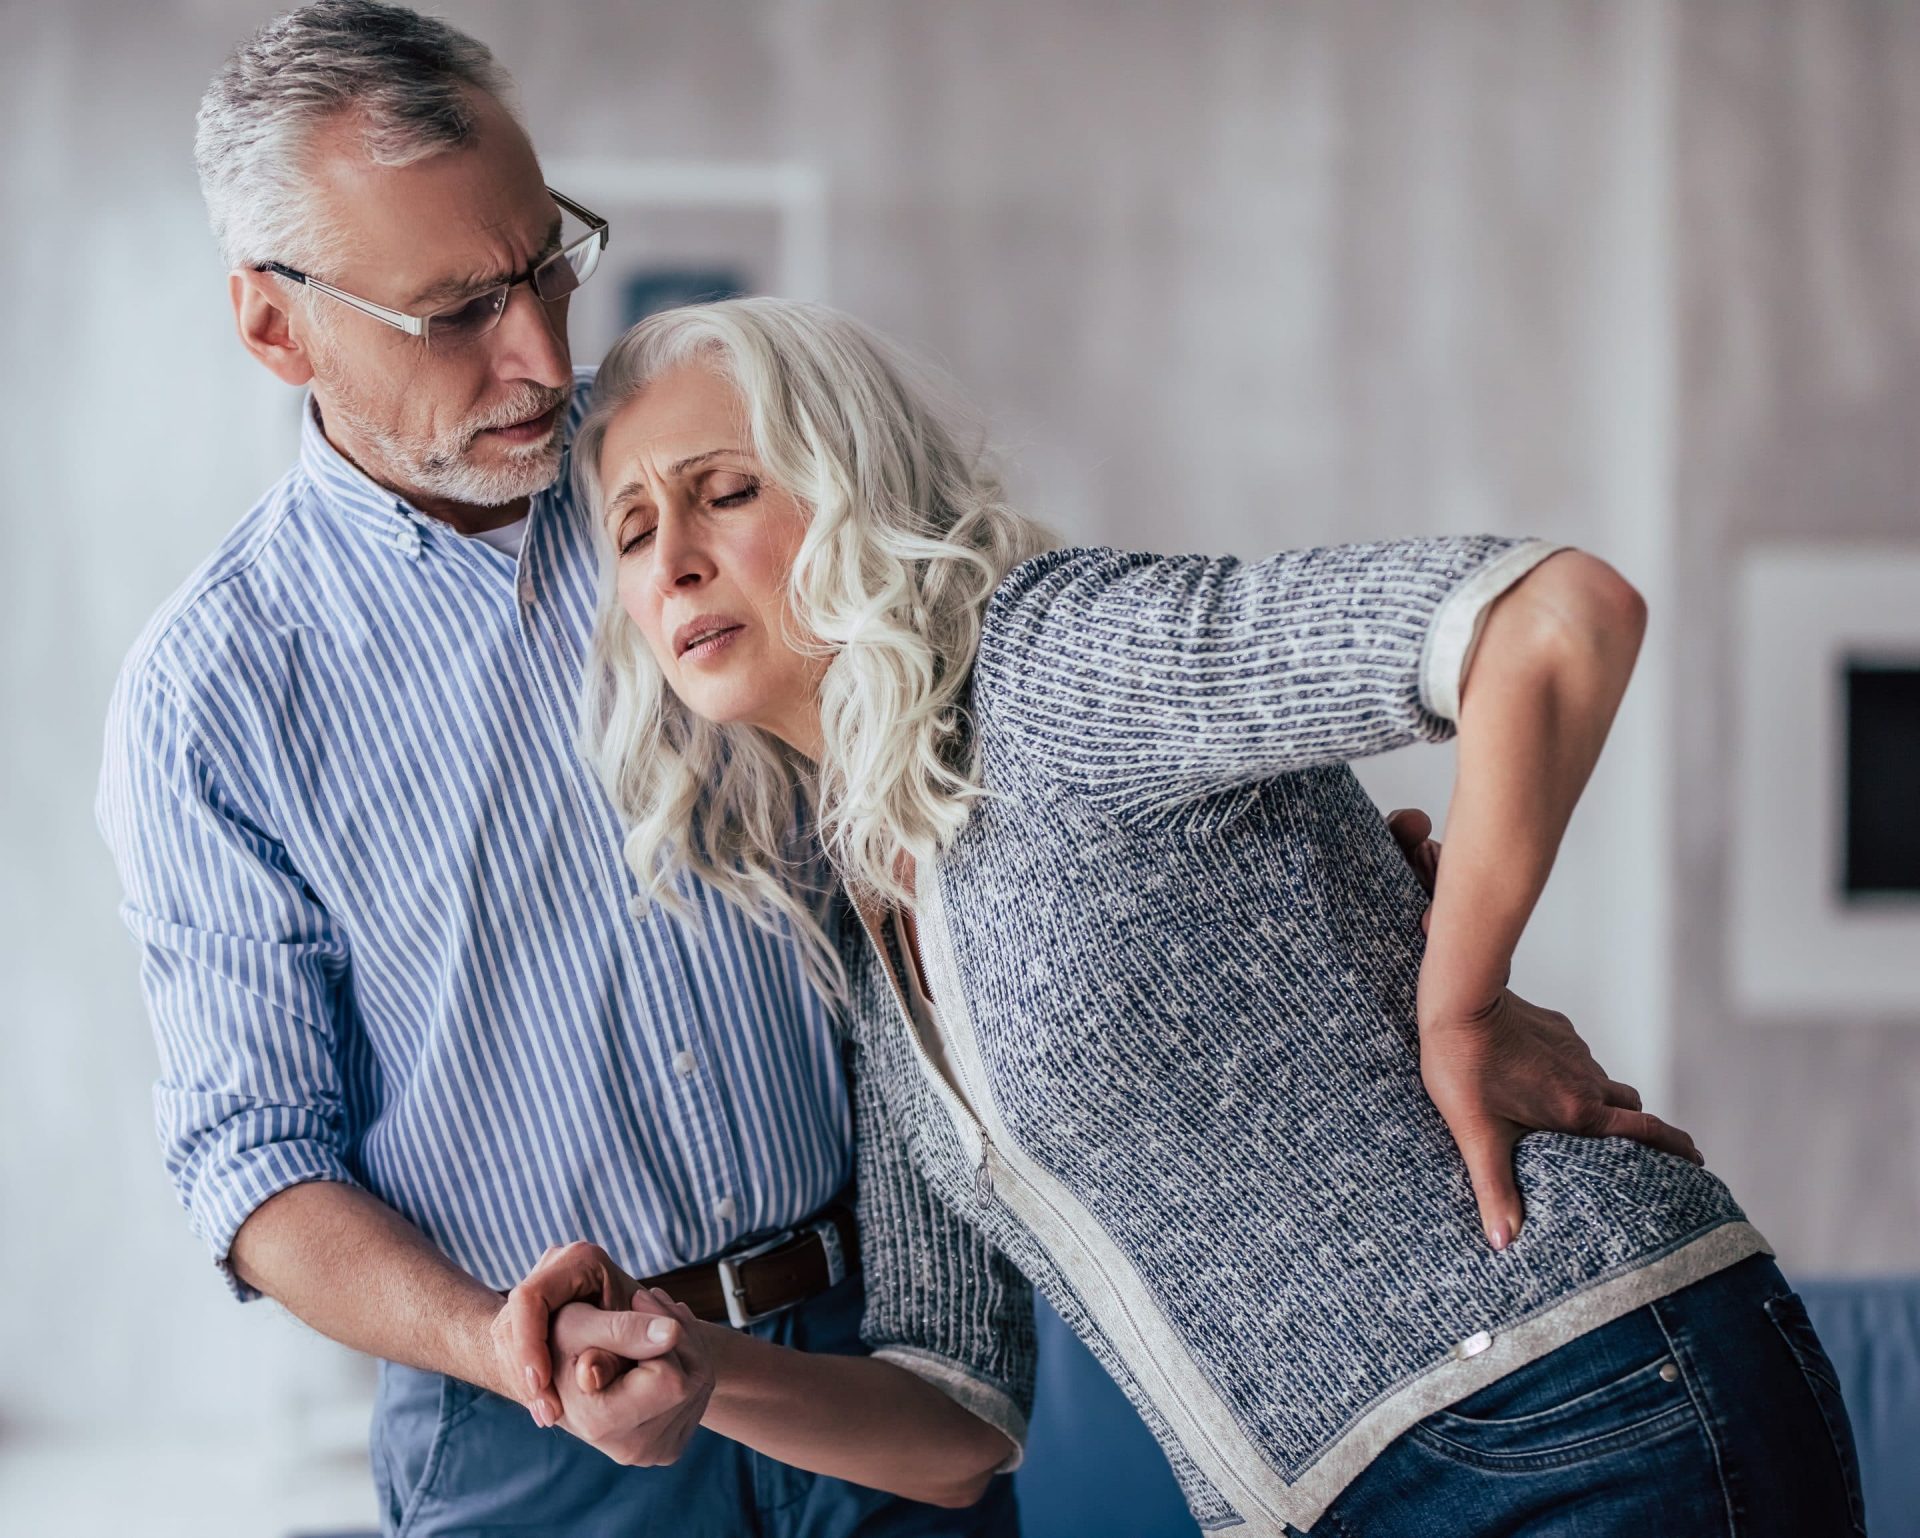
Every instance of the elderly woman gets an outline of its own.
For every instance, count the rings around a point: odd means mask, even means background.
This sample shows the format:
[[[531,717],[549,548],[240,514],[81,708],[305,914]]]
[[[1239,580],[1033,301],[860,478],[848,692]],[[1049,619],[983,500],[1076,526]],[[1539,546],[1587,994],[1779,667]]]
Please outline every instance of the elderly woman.
[[[1259,562],[1058,548],[1015,512],[912,369],[858,324],[824,309],[758,299],[670,312],[637,326],[606,360],[574,457],[602,523],[609,573],[586,711],[592,756],[631,828],[627,857],[657,901],[676,906],[683,871],[803,941],[817,982],[844,1004],[852,1049],[870,1361],[827,1363],[678,1319],[708,1425],[808,1466],[960,1499],[1019,1456],[1032,1374],[1028,1279],[1090,1347],[1161,1441],[1201,1526],[1280,1533],[1840,1534],[1859,1520],[1851,1437],[1826,1358],[1761,1237],[1682,1137],[1643,1117],[1623,1086],[1589,1130],[1627,1136],[1499,1135],[1457,1148],[1441,1112],[1532,1009],[1504,988],[1508,963],[1624,689],[1643,623],[1637,595],[1597,559],[1528,541],[1472,536],[1290,552]],[[1347,762],[1459,732],[1458,780],[1432,913]],[[837,927],[794,856],[797,803],[859,917]],[[1527,1211],[1475,1211],[1466,1164],[1515,1165]],[[555,1323],[562,1349],[601,1340],[576,1308]]]

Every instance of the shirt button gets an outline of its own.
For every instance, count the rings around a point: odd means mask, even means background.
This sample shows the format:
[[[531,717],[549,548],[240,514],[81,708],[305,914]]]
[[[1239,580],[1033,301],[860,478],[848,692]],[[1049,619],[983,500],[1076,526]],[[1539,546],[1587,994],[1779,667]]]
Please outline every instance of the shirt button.
[[[416,557],[420,551],[420,540],[418,534],[409,528],[404,528],[393,536],[391,543],[393,548],[403,554]]]
[[[522,579],[519,588],[520,596],[523,602],[530,604],[534,602],[536,595],[535,587],[532,578],[529,576]]]
[[[683,1080],[690,1079],[696,1071],[696,1063],[693,1055],[689,1050],[683,1049],[675,1053],[672,1059],[672,1067]]]
[[[723,1221],[731,1220],[734,1216],[736,1211],[736,1205],[733,1198],[729,1196],[721,1199],[714,1207],[713,1214],[716,1219]]]
[[[627,906],[631,916],[637,920],[642,920],[646,918],[651,906],[650,899],[642,894],[636,894],[629,898]]]

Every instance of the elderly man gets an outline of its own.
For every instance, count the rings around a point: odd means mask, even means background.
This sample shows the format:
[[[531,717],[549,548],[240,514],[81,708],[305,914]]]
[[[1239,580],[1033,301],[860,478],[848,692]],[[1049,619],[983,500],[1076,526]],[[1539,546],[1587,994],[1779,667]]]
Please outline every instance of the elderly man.
[[[156,616],[128,659],[111,709],[100,813],[120,866],[161,1054],[157,1114],[178,1196],[239,1298],[268,1294],[324,1334],[383,1359],[373,1456],[387,1528],[409,1531],[1008,1533],[1016,1527],[1006,1478],[968,1511],[949,1510],[798,1472],[702,1430],[699,1401],[665,1418],[636,1390],[623,1424],[607,1396],[581,1417],[573,1374],[525,1375],[504,1339],[502,1294],[558,1240],[590,1236],[632,1273],[660,1277],[698,1309],[812,1351],[861,1351],[851,1219],[832,1204],[849,1176],[849,1120],[838,1043],[790,948],[712,901],[705,948],[635,900],[617,823],[574,749],[576,699],[596,578],[593,549],[561,472],[590,377],[570,367],[567,297],[594,272],[606,225],[544,180],[499,68],[482,45],[439,22],[369,0],[324,0],[272,22],[235,51],[204,97],[196,155],[243,346],[281,381],[309,390],[298,461]],[[569,1267],[559,1297],[597,1291],[591,1263]]]

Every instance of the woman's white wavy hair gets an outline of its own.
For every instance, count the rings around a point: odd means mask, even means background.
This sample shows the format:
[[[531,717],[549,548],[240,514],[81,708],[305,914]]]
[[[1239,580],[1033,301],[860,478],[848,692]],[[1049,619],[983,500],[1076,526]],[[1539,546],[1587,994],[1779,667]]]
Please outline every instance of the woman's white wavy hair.
[[[695,875],[763,926],[798,938],[809,977],[829,998],[844,999],[846,979],[824,924],[834,874],[860,897],[907,903],[902,856],[919,863],[956,837],[983,791],[964,705],[988,599],[1011,568],[1056,543],[1047,531],[1009,508],[998,475],[944,381],[852,318],[819,305],[759,297],[676,309],[642,320],[606,356],[572,452],[576,477],[593,518],[601,556],[600,598],[583,698],[582,747],[628,827],[623,853],[649,897],[686,919],[693,913],[679,875]],[[762,474],[811,512],[789,580],[790,646],[829,660],[819,691],[824,750],[816,767],[762,729],[704,721],[675,696],[616,595],[614,540],[604,525],[599,459],[611,419],[666,371],[695,360],[712,367],[735,386]]]

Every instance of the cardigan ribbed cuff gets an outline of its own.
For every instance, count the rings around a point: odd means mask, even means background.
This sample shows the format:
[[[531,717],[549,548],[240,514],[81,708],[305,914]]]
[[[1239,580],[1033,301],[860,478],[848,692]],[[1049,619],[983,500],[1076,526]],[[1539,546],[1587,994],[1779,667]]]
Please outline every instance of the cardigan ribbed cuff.
[[[994,1470],[994,1474],[1012,1472],[1023,1460],[1028,1421],[1015,1401],[1002,1387],[977,1375],[959,1363],[923,1348],[885,1345],[871,1353],[875,1359],[889,1361],[923,1379],[970,1412],[1004,1433],[1014,1443],[1013,1453]]]
[[[1422,661],[1420,690],[1424,706],[1440,718],[1457,725],[1464,680],[1491,604],[1549,556],[1571,547],[1534,539],[1502,553],[1468,577],[1446,597],[1435,616],[1428,635]]]

